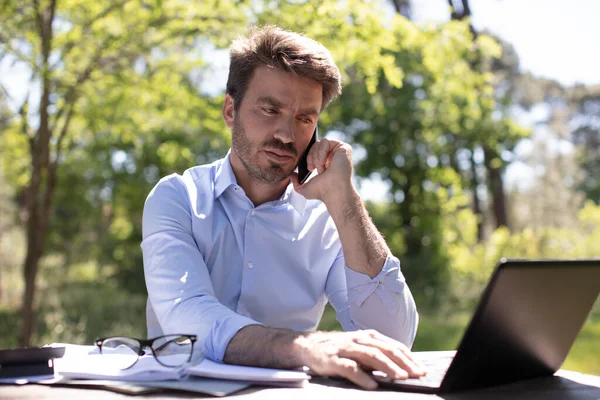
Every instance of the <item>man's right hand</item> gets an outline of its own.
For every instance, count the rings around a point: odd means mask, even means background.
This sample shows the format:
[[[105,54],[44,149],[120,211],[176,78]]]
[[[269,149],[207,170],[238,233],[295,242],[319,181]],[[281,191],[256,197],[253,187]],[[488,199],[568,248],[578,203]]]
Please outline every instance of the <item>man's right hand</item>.
[[[224,358],[225,363],[231,364],[288,369],[306,366],[319,375],[343,377],[366,389],[377,389],[377,382],[366,371],[379,370],[394,379],[416,378],[425,375],[425,371],[412,356],[410,350],[403,344],[373,330],[367,330],[347,332],[316,332],[302,333],[284,329],[271,328],[258,325],[250,325],[243,328],[233,337],[228,346]]]
[[[297,338],[295,342],[298,355],[308,367],[319,375],[330,376],[341,376],[366,389],[377,389],[377,382],[365,371],[376,370],[384,372],[389,378],[396,379],[417,378],[426,374],[423,368],[412,356],[410,351],[404,344],[372,330],[348,332],[320,332],[308,333]]]

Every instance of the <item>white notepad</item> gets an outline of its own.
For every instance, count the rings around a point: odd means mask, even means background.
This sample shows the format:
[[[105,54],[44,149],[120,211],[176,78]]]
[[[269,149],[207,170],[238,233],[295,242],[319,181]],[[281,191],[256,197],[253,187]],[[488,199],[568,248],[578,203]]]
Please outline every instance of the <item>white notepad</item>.
[[[193,376],[261,383],[301,383],[311,378],[304,371],[286,370],[241,366],[218,363],[207,359],[202,360],[196,364],[178,368],[171,368],[160,365],[152,355],[142,356],[134,366],[124,370],[117,367],[119,363],[114,361],[114,355],[110,357],[103,357],[95,346],[85,346],[66,344],[59,344],[66,347],[65,355],[60,359],[55,360],[55,373],[69,379],[98,379],[107,380],[140,381],[178,380],[188,376]]]

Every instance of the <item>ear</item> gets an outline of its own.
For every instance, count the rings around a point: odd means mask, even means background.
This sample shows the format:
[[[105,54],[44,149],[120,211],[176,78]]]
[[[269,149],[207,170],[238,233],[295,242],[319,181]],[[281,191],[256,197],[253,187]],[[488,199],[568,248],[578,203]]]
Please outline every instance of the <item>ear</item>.
[[[234,103],[234,99],[228,94],[226,94],[223,105],[222,112],[223,118],[227,126],[232,129],[234,125],[235,114]]]

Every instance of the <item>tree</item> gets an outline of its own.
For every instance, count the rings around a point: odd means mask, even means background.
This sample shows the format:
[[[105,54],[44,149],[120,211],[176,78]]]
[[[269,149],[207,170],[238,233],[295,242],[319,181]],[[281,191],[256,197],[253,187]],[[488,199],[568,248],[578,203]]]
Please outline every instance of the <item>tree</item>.
[[[585,174],[585,178],[581,180],[579,188],[584,192],[587,198],[593,201],[597,204],[600,204],[600,95],[600,85],[591,86],[587,86],[578,85],[568,90],[567,96],[570,106],[570,112],[568,124],[571,129],[571,140],[577,146],[580,165]]]
[[[506,149],[508,141],[519,134],[513,135],[505,115],[500,123],[495,123],[488,114],[484,119],[486,123],[482,128],[482,134],[491,136],[497,139],[482,145],[475,142],[470,154],[475,155],[475,147],[482,151],[484,163],[487,173],[488,188],[492,195],[492,208],[495,221],[495,227],[509,226],[502,172],[504,163],[500,155],[502,151]],[[471,161],[471,171],[473,202],[473,210],[480,219],[478,226],[478,240],[483,240],[483,224],[482,220],[484,215],[481,205],[481,200],[479,196],[479,183],[475,157]],[[478,33],[470,22],[471,12],[468,0],[462,0],[458,1],[448,0],[452,20],[464,20],[468,22],[470,31],[474,40],[478,37]],[[485,65],[477,54],[471,64],[472,68],[481,72],[486,72]],[[492,65],[498,66],[499,62],[495,61]],[[504,111],[502,106],[499,111]]]
[[[10,184],[23,194],[28,240],[28,254],[24,264],[26,284],[22,344],[28,343],[33,327],[35,279],[40,258],[47,251],[63,255],[65,267],[77,261],[93,260],[103,272],[99,275],[114,278],[129,291],[144,291],[140,249],[141,215],[145,196],[160,177],[214,159],[229,147],[229,137],[220,115],[222,93],[212,94],[207,90],[208,56],[226,45],[249,22],[272,23],[301,32],[324,43],[330,49],[344,76],[344,94],[319,119],[323,132],[338,130],[368,155],[356,166],[361,177],[376,171],[391,184],[394,201],[388,209],[395,224],[383,225],[396,254],[403,257],[403,268],[409,278],[431,297],[443,290],[447,268],[440,212],[466,207],[455,199],[465,185],[463,159],[473,157],[474,142],[494,147],[498,142],[492,133],[503,129],[512,134],[514,128],[506,122],[493,124],[488,117],[496,105],[490,76],[470,67],[476,51],[483,61],[497,56],[497,46],[483,34],[472,41],[467,23],[456,21],[423,31],[402,16],[384,16],[379,3],[359,0],[302,2],[216,1],[200,3],[178,0],[88,2],[81,0],[48,1],[23,5],[11,0],[0,17],[5,30],[0,33],[1,55],[27,66],[32,76],[30,85],[44,88],[36,101],[33,90],[1,139]]]
[[[6,0],[0,18],[0,57],[6,57],[25,66],[31,72],[30,87],[38,85],[42,88],[37,99],[28,96],[20,108],[19,118],[13,125],[12,137],[5,140],[16,147],[27,142],[28,165],[16,164],[14,175],[23,188],[27,246],[27,252],[23,267],[25,283],[23,302],[23,322],[20,343],[28,346],[34,326],[34,306],[35,284],[39,261],[44,253],[54,203],[59,169],[70,152],[76,151],[78,142],[90,140],[83,135],[77,136],[77,130],[86,123],[81,121],[81,111],[105,79],[113,79],[125,86],[132,82],[125,79],[135,75],[136,69],[158,64],[163,68],[171,68],[175,71],[182,71],[168,56],[174,51],[182,52],[194,50],[197,43],[193,38],[200,33],[218,38],[217,45],[227,39],[245,19],[232,1],[216,1],[197,3],[175,0],[147,2],[116,0],[104,2],[41,0],[23,2]]]
[[[594,113],[593,100],[587,104],[588,95],[594,92],[594,87],[579,86],[568,88],[553,80],[536,77],[529,73],[524,73],[516,76],[512,84],[511,97],[514,107],[524,113],[536,110],[537,118],[534,123],[533,133],[528,143],[532,150],[517,160],[525,164],[534,174],[532,181],[522,187],[516,187],[511,194],[515,206],[512,212],[516,222],[514,228],[519,231],[529,227],[541,228],[552,227],[571,227],[577,223],[578,213],[583,203],[588,185],[594,181],[593,161],[588,165],[585,160],[593,160],[597,150],[597,132],[594,128]]]
[[[5,258],[2,247],[4,233],[8,230],[11,224],[10,218],[6,218],[12,211],[12,206],[10,203],[10,189],[6,181],[5,170],[0,152],[0,301],[3,296],[3,277]],[[0,91],[0,136],[4,130],[8,126],[11,114],[6,103],[6,94],[4,91]]]
[[[411,5],[410,0],[391,0],[391,2],[395,9],[397,13],[407,18],[407,19],[411,19]]]
[[[421,30],[401,15],[386,18],[359,8],[369,6],[357,5],[346,19],[362,27],[358,35],[348,34],[346,27],[332,22],[327,30],[313,24],[316,19],[305,20],[297,18],[299,6],[270,11],[270,18],[276,15],[285,26],[304,31],[324,42],[344,67],[351,55],[354,64],[344,69],[346,79],[341,99],[332,104],[320,122],[323,131],[330,129],[338,132],[364,152],[365,156],[357,165],[358,175],[367,176],[375,172],[390,184],[394,202],[386,208],[387,222],[393,220],[398,222],[384,234],[396,244],[395,253],[402,256],[404,270],[412,285],[420,286],[415,292],[441,293],[448,264],[441,243],[440,207],[465,187],[469,188],[470,181],[462,178],[467,172],[464,157],[471,158],[477,146],[495,149],[508,141],[507,137],[519,137],[523,132],[507,118],[497,122],[490,118],[496,106],[491,76],[486,70],[474,69],[472,65],[476,58],[486,65],[499,55],[497,45],[487,36],[481,35],[473,39],[467,22],[457,20],[435,28]],[[342,39],[343,48],[331,32],[337,32]],[[322,11],[314,7],[313,15],[322,15]],[[381,31],[382,20],[389,28]],[[389,226],[380,218],[379,224]]]

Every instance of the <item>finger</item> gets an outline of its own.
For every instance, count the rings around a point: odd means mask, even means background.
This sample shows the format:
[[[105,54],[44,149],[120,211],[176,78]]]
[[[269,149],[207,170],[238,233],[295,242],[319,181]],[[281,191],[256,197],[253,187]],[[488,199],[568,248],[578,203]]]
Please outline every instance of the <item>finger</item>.
[[[316,168],[318,172],[322,172],[318,170],[319,164],[319,149],[321,145],[323,139],[318,141],[311,147],[311,148],[307,156],[307,166],[309,170],[314,169]]]
[[[298,192],[298,190],[301,185],[299,181],[299,177],[297,172],[291,172],[293,173],[289,176],[291,180],[295,191]]]
[[[306,158],[307,162],[307,169],[310,171],[314,169],[315,169],[315,164],[313,159],[315,151],[314,150],[314,145],[308,153]]]
[[[317,170],[320,174],[323,173],[326,168],[326,164],[328,155],[330,151],[330,141],[324,137],[320,142],[317,148],[316,157],[316,161],[315,165],[317,166]]]
[[[345,358],[339,358],[334,366],[335,371],[338,375],[347,379],[351,381],[357,385],[365,389],[372,390],[377,389],[378,385],[376,381],[360,368],[357,362],[353,360]]]
[[[381,340],[395,347],[396,347],[405,352],[410,352],[410,350],[405,344],[390,337],[382,334],[376,330],[372,329],[368,329],[370,330],[365,330],[364,333],[369,337],[376,339]]]
[[[424,367],[419,360],[414,357],[410,349],[403,343],[387,336],[382,334],[375,330],[366,330],[367,335],[374,339],[383,341],[388,344],[393,348],[397,349],[401,351],[414,363],[420,368],[424,370]]]
[[[340,357],[348,358],[356,361],[366,368],[380,371],[384,373],[388,376],[394,379],[405,379],[409,376],[408,372],[403,369],[378,349],[374,347],[358,345],[356,346],[351,346],[338,353]]]
[[[310,179],[303,184],[300,184],[297,172],[293,172],[290,177],[294,186],[294,190],[299,194],[303,196],[307,199],[315,199],[317,198],[316,194],[316,190],[312,179]]]
[[[296,192],[306,197],[307,195],[307,186],[309,182],[305,182],[304,184],[301,184],[299,180],[299,176],[297,172],[293,172],[290,176],[294,189]]]
[[[385,341],[370,337],[356,338],[354,343],[361,345],[378,349],[381,352],[397,366],[406,372],[407,377],[419,377],[426,374],[424,368],[411,358],[409,350],[407,354],[402,348],[396,347]],[[404,378],[396,378],[400,380]]]
[[[310,170],[316,169],[320,173],[318,165],[318,154],[317,145],[316,145],[311,148],[307,157],[307,168]]]
[[[426,375],[425,367],[423,367],[410,357],[409,354],[403,352],[397,349],[391,347],[387,349],[382,349],[382,352],[388,356],[391,360],[402,368],[408,373],[409,377],[413,378],[420,377]]]
[[[408,354],[383,342],[375,343],[377,342],[359,341],[359,343],[368,346],[375,346],[381,351],[397,365],[407,372],[410,377],[414,378],[424,376],[427,372],[423,366],[415,360],[410,357],[410,353]]]

